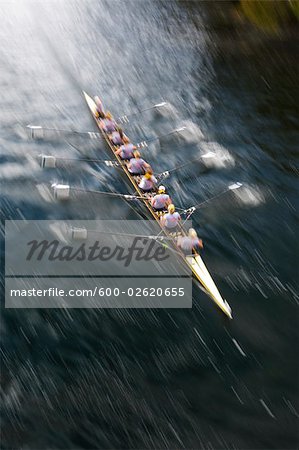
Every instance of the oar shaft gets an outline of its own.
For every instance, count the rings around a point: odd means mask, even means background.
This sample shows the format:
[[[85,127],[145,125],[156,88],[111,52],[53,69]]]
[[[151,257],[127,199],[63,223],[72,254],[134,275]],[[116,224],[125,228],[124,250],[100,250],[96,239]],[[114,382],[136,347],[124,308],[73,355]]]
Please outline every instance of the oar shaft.
[[[35,136],[35,132],[47,130],[58,132],[58,133],[63,132],[71,133],[80,135],[86,135],[91,139],[98,139],[98,138],[102,139],[104,138],[101,133],[96,132],[84,131],[71,130],[54,128],[38,126],[34,126],[28,125],[27,126],[31,131],[31,137],[34,138]],[[137,148],[142,148],[147,147],[149,143],[153,142],[167,136],[183,131],[186,127],[181,127],[183,128],[173,130],[173,131],[158,136],[153,138],[147,139],[136,144]],[[67,144],[70,145],[75,148],[76,148],[73,144],[69,143]]]
[[[148,144],[155,141],[171,135],[176,133],[180,133],[182,131],[186,129],[186,127],[181,127],[183,128],[176,129],[172,131],[159,136],[142,141],[135,145],[139,148],[143,148],[148,146]]]
[[[79,161],[97,162],[102,162],[109,166],[114,166],[114,167],[119,165],[117,161],[110,160],[98,159],[79,159]],[[82,150],[73,144],[65,140],[65,141],[67,144],[68,145],[80,152],[82,151]]]
[[[213,196],[204,201],[197,204],[193,206],[187,210],[186,211],[192,210],[193,212],[199,207],[203,206],[203,205],[208,203],[215,199],[220,197],[227,193],[240,188],[242,185],[243,184],[238,182],[234,184],[229,186],[228,188],[221,192],[216,195]]]
[[[172,130],[172,131],[156,137],[154,138],[148,139],[147,142],[150,142],[161,139],[162,138],[173,134],[178,133],[184,130],[185,129],[187,128],[185,127],[181,127],[183,128]]]
[[[197,208],[203,206],[203,205],[208,203],[213,200],[220,197],[230,191],[229,190],[228,188],[227,190],[223,191],[220,193],[216,195],[209,198],[208,199],[193,206],[193,208]]]
[[[142,109],[137,112],[128,114],[124,114],[117,119],[119,122],[124,123],[128,123],[129,121],[129,117],[133,117],[147,111],[161,107],[163,107],[167,105],[167,102],[162,102],[149,107]]]
[[[169,174],[174,172],[193,163],[208,157],[210,158],[215,156],[216,155],[211,153],[213,152],[211,152],[206,154],[199,156],[201,157],[195,158],[193,159],[173,168],[160,173],[156,176],[159,177],[163,176],[167,177]]]
[[[114,197],[124,198],[128,200],[142,199],[146,199],[146,197],[133,195],[129,194],[116,193],[112,192],[102,191],[93,190],[80,188],[71,188],[71,190],[76,191],[95,194],[105,195],[109,196]]]
[[[118,164],[117,161],[100,159],[79,158],[73,158],[59,157],[55,157],[56,160],[68,161],[85,162],[96,162],[108,164],[114,165]]]
[[[156,239],[167,240],[171,240],[173,239],[165,236],[153,235],[144,235],[125,233],[119,233],[111,232],[96,230],[89,230],[89,233],[104,234],[116,236],[132,237],[136,237],[152,239],[158,240]]]
[[[59,133],[62,132],[77,134],[88,135],[91,139],[95,139],[102,138],[104,137],[99,133],[97,132],[85,131],[79,131],[75,130],[61,129],[49,127],[35,126],[27,125],[27,126],[31,131],[31,135],[34,139],[34,136],[35,132],[42,131],[54,131]]]

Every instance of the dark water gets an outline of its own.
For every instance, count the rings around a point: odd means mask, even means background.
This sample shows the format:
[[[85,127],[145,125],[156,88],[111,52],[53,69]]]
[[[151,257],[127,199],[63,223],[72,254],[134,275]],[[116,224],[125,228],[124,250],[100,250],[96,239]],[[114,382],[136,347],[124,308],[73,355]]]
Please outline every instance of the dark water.
[[[191,127],[195,142],[167,140],[149,150],[148,158],[159,172],[210,149],[218,154],[213,166],[206,170],[199,164],[174,174],[168,183],[176,203],[188,206],[212,196],[233,181],[241,181],[244,185],[238,192],[218,200],[195,215],[194,220],[205,242],[204,258],[222,292],[233,308],[234,320],[229,323],[202,292],[194,286],[194,308],[190,311],[4,310],[4,300],[1,313],[2,449],[104,449],[108,448],[293,449],[298,448],[298,333],[296,209],[298,130],[296,92],[298,74],[294,42],[284,42],[278,39],[254,44],[246,35],[228,34],[210,27],[207,6],[204,2],[131,1],[1,2],[0,52],[1,130],[2,215],[4,219],[103,218],[133,217],[132,210],[119,200],[78,197],[65,205],[49,202],[46,188],[53,180],[98,187],[93,166],[77,165],[55,171],[41,171],[36,156],[43,153],[75,157],[81,155],[59,138],[36,142],[29,139],[21,126],[29,123],[91,131],[93,126],[80,90],[100,95],[115,115],[145,107],[163,99],[170,101],[174,108],[160,118],[149,112],[137,118],[127,133],[135,139],[157,135],[187,123]],[[104,188],[124,192],[127,188],[117,173],[102,168],[99,174]],[[70,141],[90,157],[100,153],[93,141],[71,136]]]

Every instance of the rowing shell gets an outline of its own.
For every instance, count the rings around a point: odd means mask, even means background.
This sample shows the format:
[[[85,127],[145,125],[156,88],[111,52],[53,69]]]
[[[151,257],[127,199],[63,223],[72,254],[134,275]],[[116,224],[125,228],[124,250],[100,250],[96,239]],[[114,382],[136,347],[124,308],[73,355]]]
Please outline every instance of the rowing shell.
[[[231,319],[232,315],[231,309],[227,301],[223,299],[200,255],[196,252],[191,256],[184,257],[177,245],[174,236],[172,242],[174,246],[181,254],[183,260],[191,269],[194,275],[203,287],[205,291],[223,312]],[[101,128],[99,119],[96,116],[96,105],[92,98],[87,93],[83,91],[85,99],[95,121],[109,147],[126,175],[129,179],[134,188],[138,193],[139,196],[143,197],[146,195],[138,188],[139,181],[139,177],[134,176],[129,172],[127,167],[118,155],[114,154],[117,147],[113,145]],[[151,215],[159,224],[166,235],[171,237],[161,225],[160,216],[151,206],[151,195],[148,195],[147,198],[142,198],[142,201]]]

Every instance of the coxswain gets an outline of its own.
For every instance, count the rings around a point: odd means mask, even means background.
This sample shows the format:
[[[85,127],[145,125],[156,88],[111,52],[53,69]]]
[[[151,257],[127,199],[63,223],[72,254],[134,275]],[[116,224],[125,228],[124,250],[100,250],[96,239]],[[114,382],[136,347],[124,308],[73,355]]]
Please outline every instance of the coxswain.
[[[105,117],[105,113],[103,107],[103,105],[99,97],[97,96],[94,97],[94,98],[96,106],[96,112],[95,114],[97,118],[104,119]]]
[[[151,204],[155,211],[162,211],[167,210],[167,207],[172,203],[170,197],[166,192],[166,191],[165,187],[161,185],[158,189],[158,194],[155,195],[151,200]]]
[[[123,140],[125,136],[122,129],[119,126],[118,128],[115,132],[114,130],[110,136],[109,134],[109,138],[111,142],[115,145],[121,145],[123,144]]]
[[[139,184],[139,188],[144,192],[149,192],[155,189],[156,183],[157,185],[157,180],[153,174],[153,172],[151,168],[147,168],[146,172],[141,179],[140,183]]]
[[[183,252],[186,256],[188,255],[192,255],[192,250],[198,251],[203,248],[203,244],[202,239],[199,239],[196,232],[193,228],[190,228],[187,236],[179,236],[177,240],[177,244],[178,246]]]
[[[162,216],[161,215],[160,221],[161,219],[162,224],[167,230],[172,232],[177,231],[181,217],[179,213],[175,211],[175,207],[173,204],[169,204],[167,210],[168,208],[168,212]]]
[[[130,161],[128,165],[128,168],[129,172],[133,175],[143,175],[148,168],[150,167],[148,163],[143,159],[142,159],[139,151],[135,150],[133,153],[133,157]]]
[[[130,142],[129,138],[124,135],[123,139],[123,143],[115,152],[116,155],[121,156],[119,157],[123,160],[128,160],[134,157],[133,153],[135,149],[136,151],[136,146],[135,146]]]
[[[104,132],[109,134],[116,130],[117,125],[116,124],[114,120],[113,121],[112,116],[110,112],[108,112],[105,114],[105,118],[100,121],[100,126],[101,128]]]

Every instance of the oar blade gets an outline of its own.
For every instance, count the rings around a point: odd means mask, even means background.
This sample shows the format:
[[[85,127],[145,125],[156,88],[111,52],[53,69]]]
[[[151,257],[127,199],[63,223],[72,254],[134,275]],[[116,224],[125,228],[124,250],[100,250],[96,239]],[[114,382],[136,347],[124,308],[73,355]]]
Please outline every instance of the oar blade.
[[[155,103],[154,108],[158,108],[163,107],[167,105],[167,102],[162,102],[157,104],[156,105]]]
[[[30,125],[30,124],[25,127],[28,128],[32,130],[33,129],[42,129],[42,127],[37,125]]]
[[[25,127],[29,130],[30,130],[30,136],[32,139],[37,138],[43,138],[44,134],[43,131],[44,131],[42,126],[37,125],[33,125],[29,124]]]
[[[204,159],[214,158],[216,155],[216,154],[212,152],[209,152],[205,154],[200,157]]]
[[[243,185],[241,184],[243,183],[237,182],[233,184],[228,187],[229,190],[234,190],[239,188]]]
[[[185,126],[178,128],[174,130],[174,132],[178,132],[179,133],[187,129],[187,127]]]

